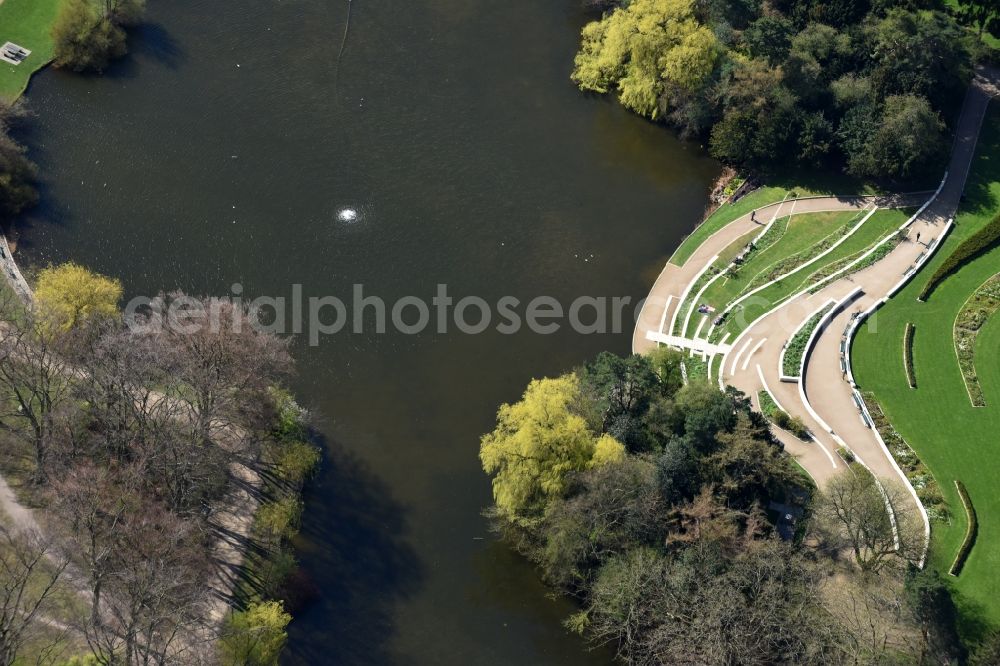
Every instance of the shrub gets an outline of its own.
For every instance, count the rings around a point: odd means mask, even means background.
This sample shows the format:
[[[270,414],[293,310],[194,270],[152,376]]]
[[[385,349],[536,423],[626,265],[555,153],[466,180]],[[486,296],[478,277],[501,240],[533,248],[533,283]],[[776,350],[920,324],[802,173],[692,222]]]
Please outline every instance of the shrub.
[[[279,476],[284,480],[295,485],[301,486],[315,471],[320,461],[321,455],[319,448],[308,443],[300,441],[292,441],[280,444],[276,462],[276,469]]]
[[[307,436],[308,413],[296,401],[293,395],[288,390],[277,387],[271,387],[269,391],[274,404],[275,412],[275,424],[273,428],[273,434],[278,439],[301,439]]]
[[[966,489],[962,481],[956,480],[955,484],[961,499],[967,515],[968,524],[966,534],[962,544],[949,570],[949,574],[953,576],[959,575],[975,543],[978,533],[978,522],[976,513]]]
[[[913,350],[915,327],[912,323],[907,322],[904,334],[903,348],[904,362],[904,366],[908,382],[911,388],[916,388],[915,375],[913,361]]]
[[[286,497],[276,501],[263,504],[259,509],[256,516],[256,528],[262,534],[276,541],[294,536],[298,529],[302,512],[302,502],[296,497]]]
[[[133,24],[140,20],[144,7],[144,0],[113,0],[96,2],[92,0],[66,0],[61,9],[52,30],[54,45],[54,64],[59,67],[67,67],[76,71],[94,70],[101,71],[114,59],[122,56],[127,52],[126,35],[123,26]]]
[[[278,663],[278,656],[287,639],[286,628],[292,617],[285,611],[281,602],[270,601],[252,604],[243,612],[234,612],[227,620],[220,641],[221,663],[227,666],[270,666]]]
[[[298,562],[293,553],[286,547],[280,544],[273,547],[254,569],[259,585],[259,591],[264,597],[273,598],[282,596],[286,588],[286,583],[297,570]]]
[[[995,246],[1000,237],[1000,215],[997,215],[992,221],[961,243],[945,260],[935,271],[922,289],[918,297],[920,301],[925,301],[941,282],[957,270],[960,266],[977,257]]]
[[[801,418],[797,417],[793,417],[777,406],[772,397],[767,391],[761,390],[758,394],[758,401],[760,405],[762,413],[778,427],[787,430],[800,439],[807,440],[810,438],[810,433]]]
[[[810,439],[810,432],[800,417],[794,416],[796,417],[790,417],[787,429],[800,439],[805,440]]]

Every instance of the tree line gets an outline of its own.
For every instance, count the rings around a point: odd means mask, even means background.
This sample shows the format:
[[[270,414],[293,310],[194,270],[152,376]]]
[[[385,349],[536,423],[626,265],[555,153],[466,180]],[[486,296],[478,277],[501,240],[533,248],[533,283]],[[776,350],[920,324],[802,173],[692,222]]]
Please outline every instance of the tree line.
[[[683,381],[682,354],[661,348],[649,356],[620,357],[606,352],[566,376],[531,381],[520,401],[499,407],[496,429],[482,437],[480,455],[484,470],[492,477],[494,503],[486,515],[502,537],[537,565],[545,581],[576,599],[581,609],[566,620],[566,626],[598,644],[610,645],[626,664],[786,664],[963,663],[970,655],[957,634],[957,610],[939,574],[913,566],[922,551],[923,533],[919,519],[908,511],[908,499],[892,484],[881,485],[863,468],[853,464],[820,493],[773,437],[768,424],[746,397],[730,387],[724,392],[706,382]],[[982,650],[996,649],[994,637]]]
[[[802,0],[625,0],[584,28],[572,78],[582,90],[616,94],[621,104],[638,114],[676,126],[683,135],[706,137],[713,156],[731,165],[765,171],[792,166],[838,166],[857,177],[885,181],[906,181],[941,172],[947,153],[950,122],[954,121],[972,73],[972,63],[988,51],[975,31],[990,28],[1000,33],[994,1],[961,0],[962,12],[950,13],[942,0],[831,0],[819,3]]]
[[[257,330],[252,313],[229,302],[168,293],[185,327],[130,328],[118,312],[121,284],[71,264],[41,271],[33,307],[9,298],[0,305],[0,432],[4,447],[3,472],[25,502],[38,507],[45,528],[16,523],[8,533],[17,553],[0,583],[0,656],[0,663],[13,663],[26,635],[59,626],[48,652],[33,653],[40,663],[58,663],[67,644],[85,652],[96,664],[275,664],[290,617],[277,600],[295,563],[287,544],[300,512],[299,490],[319,460],[318,450],[309,442],[307,414],[279,387],[293,369],[286,341]],[[235,541],[238,548],[255,553],[253,571],[228,571],[217,553],[222,540]],[[40,578],[72,592],[73,617],[56,622],[49,616],[52,584],[39,585]],[[222,604],[244,606],[220,627],[212,618],[218,594],[231,595]],[[249,534],[230,516],[254,509],[245,497],[262,503]],[[20,631],[4,634],[3,617],[19,618]],[[38,602],[31,613],[16,610],[24,598]],[[28,568],[40,556],[59,566]],[[197,314],[218,312],[220,327]],[[22,593],[2,595],[7,582]],[[0,574],[4,563],[0,542]]]

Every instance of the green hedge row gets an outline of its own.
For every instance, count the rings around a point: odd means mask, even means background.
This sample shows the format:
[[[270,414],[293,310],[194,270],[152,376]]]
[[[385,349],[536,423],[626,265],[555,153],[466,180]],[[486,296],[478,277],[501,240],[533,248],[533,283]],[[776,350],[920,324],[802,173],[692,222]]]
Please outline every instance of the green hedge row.
[[[916,384],[913,361],[913,350],[915,327],[912,323],[907,322],[904,334],[903,349],[905,371],[910,388],[916,388]]]
[[[918,300],[925,301],[937,286],[963,264],[994,246],[1000,238],[1000,214],[984,227],[961,243],[945,260],[937,269],[922,289]]]
[[[953,576],[959,575],[975,543],[976,538],[978,534],[978,523],[976,514],[970,498],[964,485],[961,481],[956,480],[955,484],[966,512],[968,521],[968,526],[964,540],[949,570],[949,574]]]

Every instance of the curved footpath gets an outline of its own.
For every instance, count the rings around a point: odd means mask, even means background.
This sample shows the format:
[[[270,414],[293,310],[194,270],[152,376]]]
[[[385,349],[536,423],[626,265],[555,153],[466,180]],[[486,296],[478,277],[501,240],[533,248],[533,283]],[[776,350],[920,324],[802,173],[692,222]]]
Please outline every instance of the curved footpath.
[[[851,451],[884,484],[895,484],[923,519],[925,536],[929,536],[929,522],[915,492],[868,420],[850,369],[850,343],[854,336],[875,333],[876,321],[864,319],[915,275],[940,245],[951,226],[974,154],[977,137],[990,100],[999,93],[1000,72],[981,68],[969,88],[958,124],[949,168],[937,192],[900,229],[907,236],[886,257],[867,268],[832,281],[810,295],[808,289],[784,301],[752,323],[730,345],[708,345],[705,339],[677,338],[669,335],[675,310],[708,265],[724,248],[756,227],[748,214],[730,223],[699,246],[683,266],[668,264],[657,280],[643,308],[633,338],[633,352],[642,353],[664,344],[707,354],[711,378],[747,393],[759,410],[757,394],[766,388],[784,411],[803,420],[816,439],[807,443],[776,427],[776,436],[821,487],[845,467],[836,450],[842,447]],[[821,197],[776,203],[757,210],[761,222],[793,213],[857,209],[868,206],[895,207],[913,202],[876,200],[870,197]],[[837,305],[824,318],[808,346],[800,378],[782,378],[781,358],[785,345],[803,323],[832,302]],[[721,363],[712,363],[715,354],[721,355]]]

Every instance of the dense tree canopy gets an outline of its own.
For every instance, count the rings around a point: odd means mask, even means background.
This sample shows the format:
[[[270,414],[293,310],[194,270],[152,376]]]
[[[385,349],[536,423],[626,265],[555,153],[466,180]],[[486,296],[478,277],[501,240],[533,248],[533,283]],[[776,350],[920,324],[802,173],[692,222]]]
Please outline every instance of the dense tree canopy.
[[[622,104],[641,115],[656,118],[663,114],[662,99],[666,91],[673,88],[697,92],[712,73],[718,56],[719,46],[714,33],[695,19],[693,0],[634,0],[625,7],[614,11],[605,20],[589,24],[584,30],[582,49],[576,60],[573,79],[584,89],[603,93],[615,89],[619,91]]]
[[[483,468],[493,477],[496,506],[491,513],[495,528],[537,565],[546,581],[577,597],[582,608],[565,621],[569,628],[616,649],[619,658],[631,664],[802,664],[947,663],[961,653],[954,629],[954,608],[939,579],[915,574],[903,580],[911,544],[923,537],[899,513],[896,517],[900,548],[873,478],[849,470],[826,495],[815,495],[744,395],[703,382],[682,383],[676,371],[684,356],[662,349],[649,356],[618,357],[605,352],[568,376],[532,381],[520,402],[500,408],[496,430],[482,438]],[[785,512],[802,513],[802,520],[780,540],[775,522]]]
[[[708,0],[631,0],[585,26],[572,77],[583,90],[616,94],[623,105],[641,115],[670,122],[686,134],[708,134],[712,154],[736,166],[766,169],[795,162],[811,166],[840,165],[859,177],[907,182],[942,169],[947,121],[954,117],[970,76],[974,36],[935,0],[832,0],[820,3],[797,0]],[[993,4],[967,1],[961,14],[970,25],[996,24]]]

